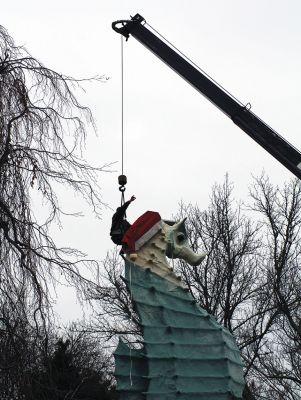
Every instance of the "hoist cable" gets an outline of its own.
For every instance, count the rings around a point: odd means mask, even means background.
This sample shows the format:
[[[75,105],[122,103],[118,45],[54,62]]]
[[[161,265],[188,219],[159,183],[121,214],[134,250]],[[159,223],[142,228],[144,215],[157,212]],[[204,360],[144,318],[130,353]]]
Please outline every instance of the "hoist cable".
[[[124,164],[124,64],[123,59],[124,61],[123,46],[123,36],[121,36],[121,167],[122,165],[121,172],[123,176]]]
[[[125,187],[126,182],[127,184],[127,179],[125,175],[124,174],[124,61],[123,42],[123,38],[121,35],[121,174],[118,178],[119,185],[120,185],[119,189],[121,193],[121,206],[123,206],[125,202],[125,198],[124,193],[126,188]],[[126,218],[126,214],[124,214],[124,218]]]

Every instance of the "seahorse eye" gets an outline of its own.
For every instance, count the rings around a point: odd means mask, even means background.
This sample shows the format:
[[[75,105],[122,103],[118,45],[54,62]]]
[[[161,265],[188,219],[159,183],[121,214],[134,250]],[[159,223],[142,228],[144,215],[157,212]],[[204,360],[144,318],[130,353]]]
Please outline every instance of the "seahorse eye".
[[[177,236],[177,240],[179,243],[183,243],[184,242],[186,238],[184,234],[185,233],[178,233]]]

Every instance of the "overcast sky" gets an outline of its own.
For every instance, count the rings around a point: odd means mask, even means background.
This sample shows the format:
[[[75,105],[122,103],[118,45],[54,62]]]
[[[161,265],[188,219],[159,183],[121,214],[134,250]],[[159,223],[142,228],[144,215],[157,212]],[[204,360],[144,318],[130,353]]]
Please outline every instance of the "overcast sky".
[[[111,29],[111,23],[115,20],[128,18],[138,12],[156,29],[243,103],[251,103],[254,112],[300,150],[301,146],[300,122],[301,86],[301,2],[297,0],[280,1],[276,0],[217,0],[213,1],[143,0],[112,1],[94,0],[53,0],[49,2],[16,0],[5,4],[1,11],[2,23],[18,45],[24,45],[31,54],[52,69],[78,78],[102,75],[111,78],[105,83],[86,85],[86,93],[79,93],[82,102],[90,107],[96,120],[99,136],[89,135],[85,157],[89,162],[100,165],[116,161],[114,173],[102,175],[100,182],[104,202],[114,209],[120,201],[116,176],[120,173],[121,135],[120,36]],[[201,208],[206,208],[212,185],[216,182],[222,182],[227,171],[235,185],[237,197],[246,198],[252,174],[257,175],[264,169],[275,183],[281,184],[293,176],[209,102],[133,38],[124,45],[125,85],[124,109],[125,145],[125,173],[128,177],[126,196],[136,194],[137,200],[129,209],[128,218],[132,221],[148,209],[158,211],[164,219],[177,212],[179,201],[198,203]],[[64,219],[64,229],[57,233],[58,242],[84,249],[90,258],[102,259],[111,245],[108,235],[112,212],[104,208],[102,221],[97,220],[84,208],[86,217],[74,220]],[[84,206],[71,196],[63,200],[66,207],[73,212]],[[72,300],[66,296],[64,300],[69,307],[63,318],[72,316]]]

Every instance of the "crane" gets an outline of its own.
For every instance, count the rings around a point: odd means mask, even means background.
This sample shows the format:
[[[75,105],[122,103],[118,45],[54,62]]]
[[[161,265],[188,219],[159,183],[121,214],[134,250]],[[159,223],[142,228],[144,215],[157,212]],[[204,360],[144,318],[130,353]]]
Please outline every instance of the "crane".
[[[191,62],[183,57],[179,52],[145,26],[145,19],[139,14],[137,14],[129,20],[119,20],[112,23],[112,27],[115,31],[124,36],[128,39],[130,35],[140,42],[203,95],[225,114],[239,127],[281,163],[297,177],[301,180],[301,153],[292,145],[251,111],[249,105],[245,106],[236,99],[228,92],[207,76],[201,71]]]

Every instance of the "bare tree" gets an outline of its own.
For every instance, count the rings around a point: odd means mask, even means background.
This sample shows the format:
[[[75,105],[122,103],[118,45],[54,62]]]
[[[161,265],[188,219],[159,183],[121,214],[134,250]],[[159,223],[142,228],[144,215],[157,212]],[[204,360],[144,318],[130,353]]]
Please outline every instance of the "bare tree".
[[[55,399],[60,400],[79,400],[94,399],[111,400],[116,399],[115,389],[111,380],[112,372],[111,374],[112,365],[109,355],[102,350],[102,345],[98,338],[80,330],[77,324],[73,323],[62,331],[58,332],[54,331],[50,336],[50,350],[46,353],[42,350],[39,355],[39,362],[28,372],[28,384],[23,391],[24,399],[29,400]]]
[[[264,347],[265,351],[255,364],[256,376],[266,385],[268,395],[276,399],[285,398],[295,400],[300,398],[301,394],[301,289],[301,275],[300,271],[301,257],[300,231],[301,225],[301,183],[296,179],[287,183],[281,188],[273,186],[267,177],[263,175],[255,181],[250,193],[253,200],[252,209],[258,213],[262,219],[264,236],[264,244],[262,248],[262,262],[265,269],[266,279],[265,298],[269,297],[270,307],[269,314],[274,313],[273,330],[269,340],[265,342]]]
[[[110,354],[104,352],[99,338],[79,329],[77,324],[72,324],[68,327],[58,330],[55,326],[51,326],[46,335],[37,337],[35,328],[30,326],[24,317],[13,321],[10,317],[6,321],[2,320],[0,331],[0,396],[1,400],[47,400],[51,399],[60,400],[73,400],[100,399],[105,400],[116,399],[114,384],[112,380],[112,363]]]
[[[207,257],[199,268],[192,268],[183,261],[179,262],[180,271],[192,294],[203,308],[216,317],[219,322],[225,326],[234,334],[239,327],[247,306],[254,297],[259,285],[260,265],[258,255],[260,244],[258,235],[259,225],[252,223],[250,219],[243,215],[240,204],[233,204],[232,192],[233,188],[227,177],[223,185],[214,185],[208,210],[201,211],[198,206],[180,204],[180,211],[178,218],[188,217],[186,224],[192,248],[196,251],[202,249],[207,253]]]
[[[83,257],[82,252],[67,248],[58,248],[49,234],[49,228],[53,222],[59,222],[60,215],[65,212],[60,208],[57,192],[58,186],[67,187],[83,196],[93,208],[95,215],[99,216],[102,203],[97,182],[97,174],[106,168],[93,168],[81,158],[81,150],[86,134],[86,123],[94,123],[89,109],[80,105],[74,94],[74,89],[83,82],[61,74],[46,67],[21,47],[17,47],[4,28],[0,26],[0,244],[0,303],[8,305],[13,309],[15,300],[10,296],[26,298],[26,311],[35,322],[37,327],[45,324],[50,306],[50,285],[54,285],[61,274],[73,286],[84,290],[89,282],[83,278],[78,267],[80,262],[90,267],[94,262],[80,261]],[[35,218],[33,200],[42,205],[46,216],[44,222]]]
[[[127,342],[134,344],[139,344],[143,342],[141,328],[138,315],[131,300],[131,295],[127,288],[123,278],[124,264],[118,253],[117,249],[109,253],[102,264],[97,277],[98,287],[94,290],[89,292],[90,296],[89,299],[96,303],[94,315],[89,326],[85,328],[90,332],[97,333],[100,338],[109,345],[116,345],[116,340],[120,336]]]
[[[40,342],[37,338],[36,332],[27,321],[27,317],[24,313],[24,308],[23,299],[15,299],[14,309],[11,308],[11,304],[7,304],[2,300],[0,324],[0,398],[4,400],[21,399],[20,394],[23,388],[27,386],[28,382],[28,378],[27,373],[33,365],[36,365]]]

